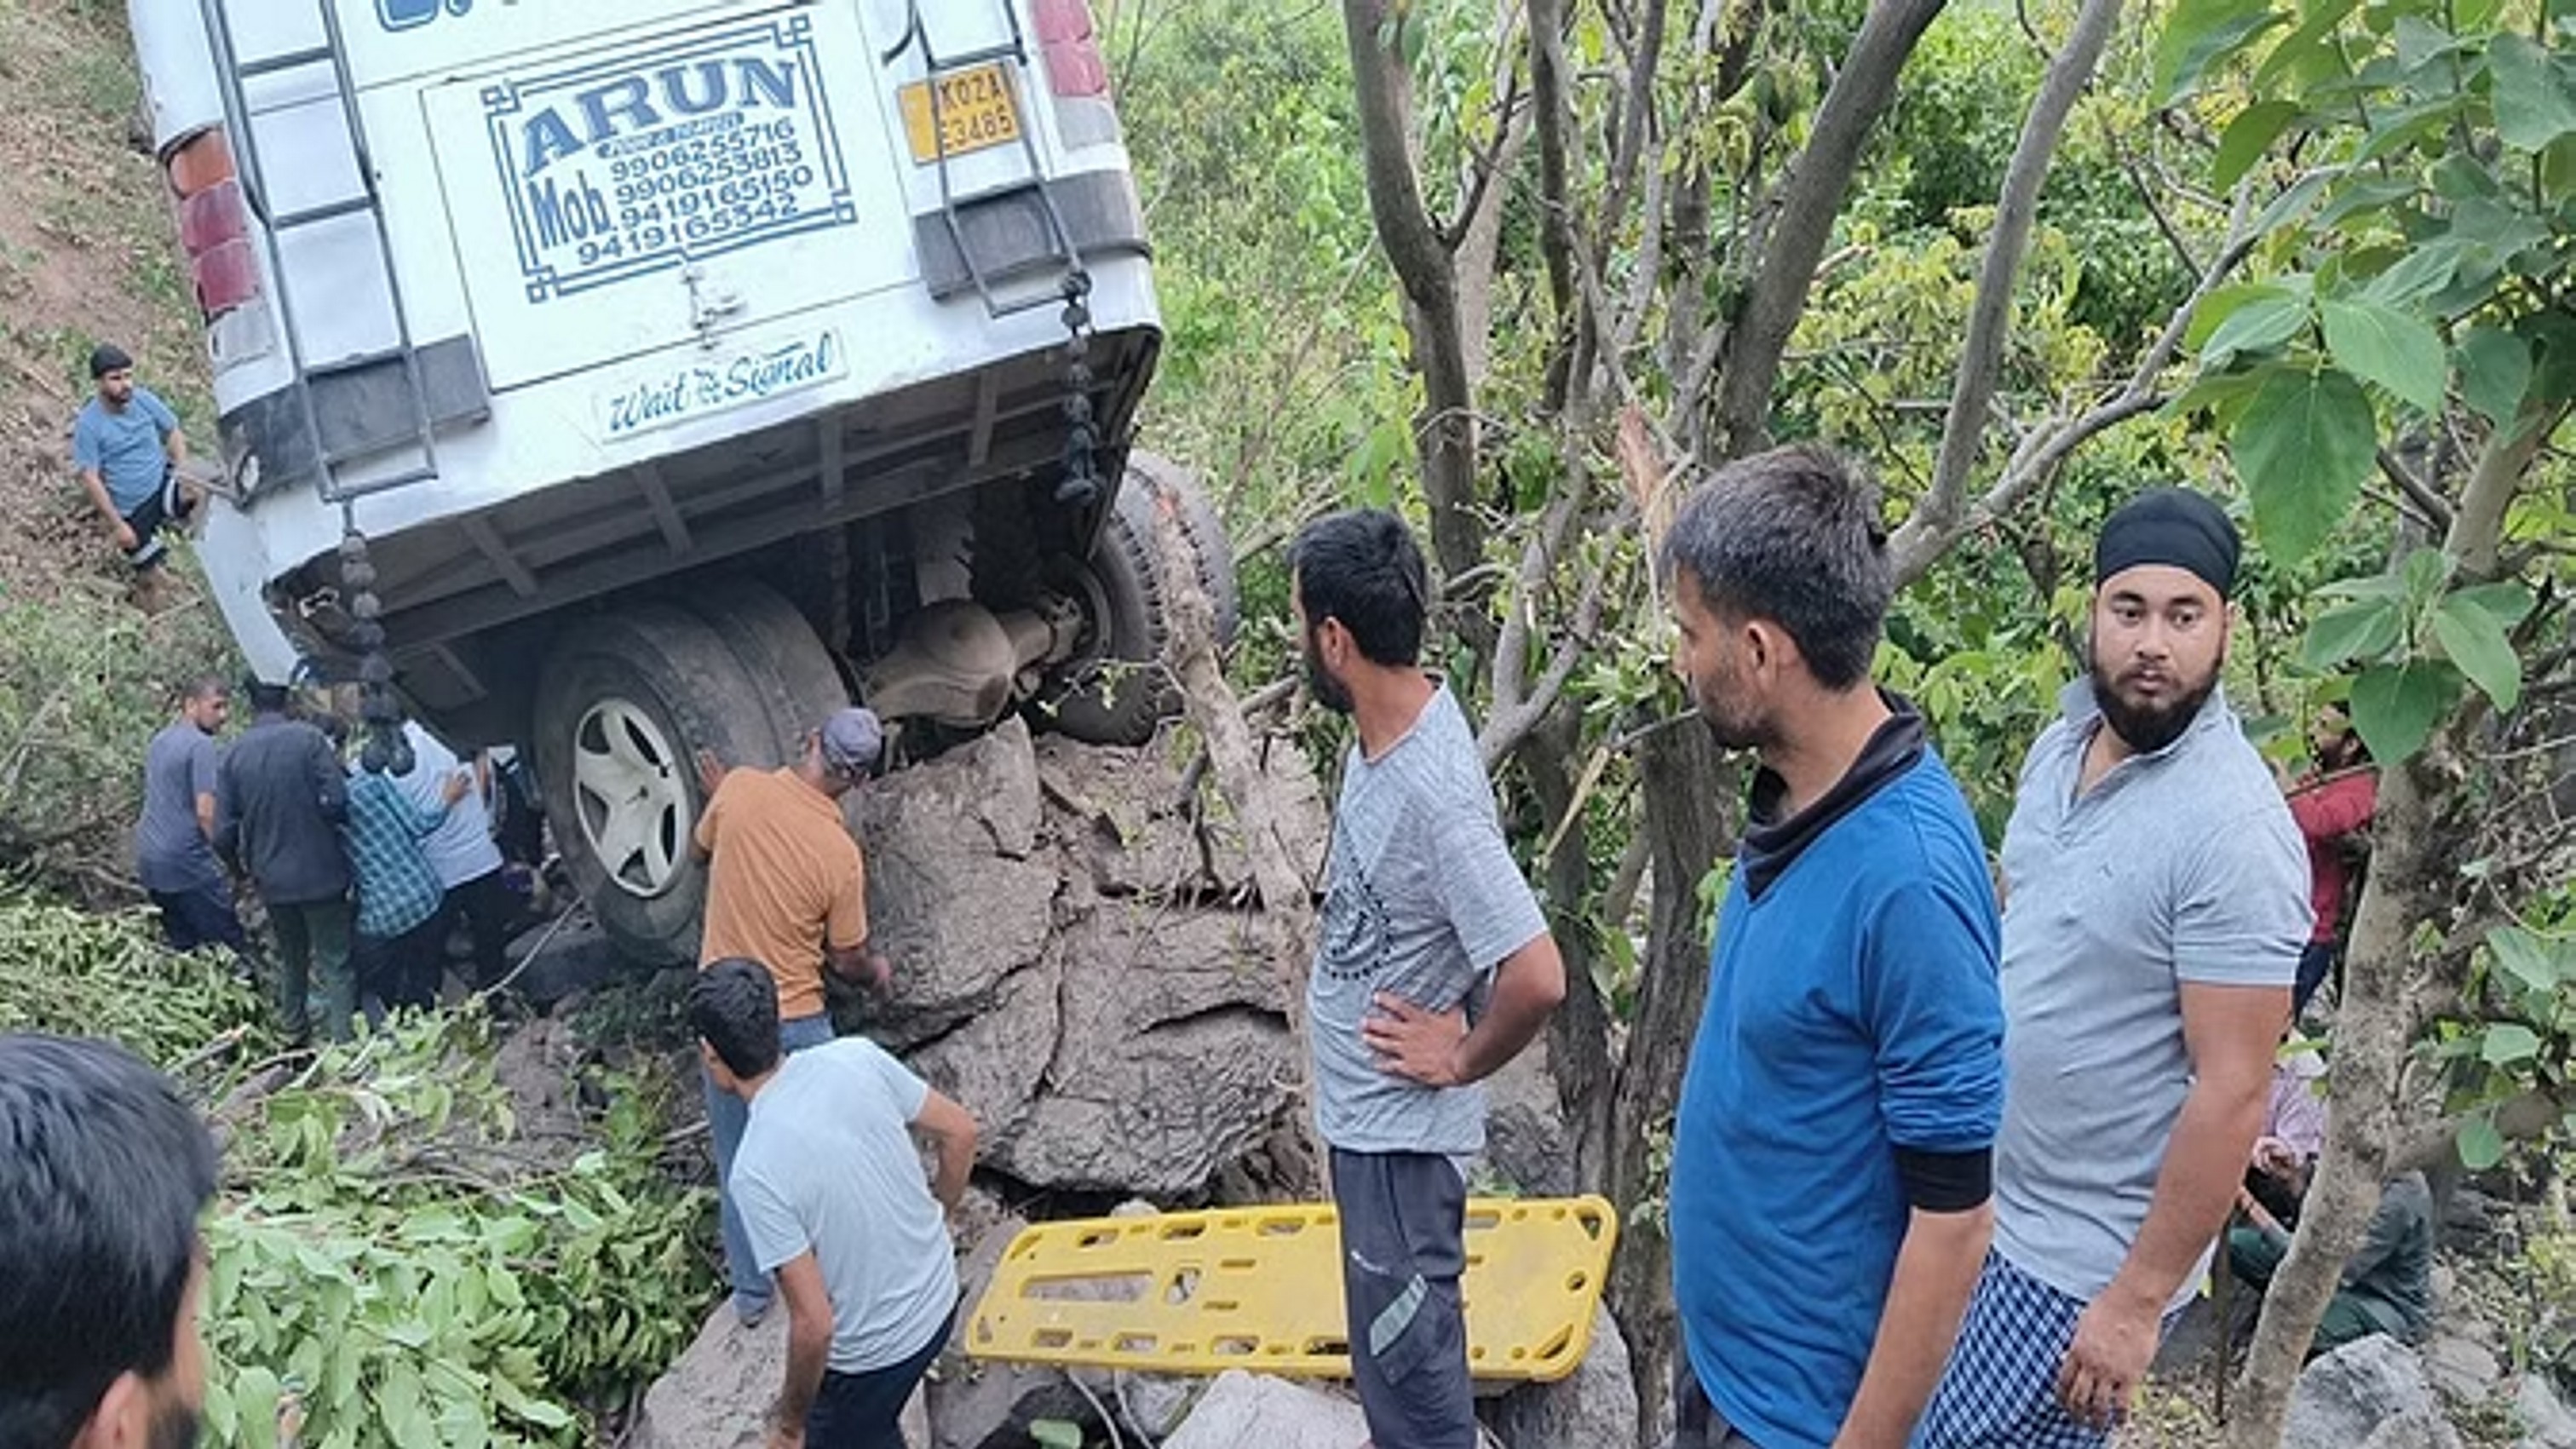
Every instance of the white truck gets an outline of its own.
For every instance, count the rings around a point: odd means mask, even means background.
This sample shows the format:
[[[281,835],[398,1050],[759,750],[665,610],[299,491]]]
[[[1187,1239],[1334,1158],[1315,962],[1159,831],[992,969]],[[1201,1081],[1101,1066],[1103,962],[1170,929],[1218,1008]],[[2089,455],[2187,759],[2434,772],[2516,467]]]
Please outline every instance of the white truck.
[[[632,954],[670,960],[693,951],[704,879],[689,852],[700,746],[736,763],[782,763],[827,710],[856,697],[933,746],[1030,707],[1071,734],[1111,743],[1149,736],[1170,697],[1149,666],[1163,633],[1147,490],[1121,483],[1162,466],[1126,446],[1161,339],[1139,206],[1086,0],[129,0],[151,119],[207,335],[230,488],[209,519],[201,554],[220,609],[256,673],[268,680],[390,678],[404,705],[458,747],[514,742],[535,760],[558,850],[607,931]],[[1178,478],[1201,571],[1231,629],[1232,562],[1212,511]]]

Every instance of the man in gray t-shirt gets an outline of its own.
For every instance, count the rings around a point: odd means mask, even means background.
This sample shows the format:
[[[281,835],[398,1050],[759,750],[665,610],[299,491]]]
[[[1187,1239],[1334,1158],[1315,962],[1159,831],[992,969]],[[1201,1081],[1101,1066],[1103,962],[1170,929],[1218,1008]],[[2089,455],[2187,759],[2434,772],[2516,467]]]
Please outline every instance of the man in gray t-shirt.
[[[1329,1150],[1344,1259],[1344,1287],[1353,1372],[1376,1449],[1472,1449],[1478,1441],[1458,1284],[1463,1268],[1464,1160],[1484,1146],[1483,1080],[1529,1043],[1564,996],[1563,962],[1501,832],[1473,736],[1454,697],[1418,666],[1428,587],[1422,554],[1402,522],[1384,511],[1349,511],[1316,521],[1301,532],[1291,553],[1292,593],[1311,691],[1321,704],[1352,717],[1359,740],[1347,759],[1336,813],[1321,936],[1307,991],[1319,1128]]]
[[[2306,851],[2278,790],[2220,691],[2238,547],[2235,529],[2212,501],[2181,489],[2144,492],[2112,516],[2098,539],[2088,678],[2066,689],[2062,713],[2030,750],[2004,844],[2003,982],[2007,1100],[1996,1152],[1996,1244],[1951,1361],[1915,1441],[1920,1449],[2097,1449],[2127,1410],[2169,1317],[2196,1292],[2268,1106],[2272,1066],[2309,920]]]
[[[213,851],[220,757],[215,738],[228,720],[230,691],[224,680],[209,675],[192,682],[182,696],[178,718],[155,735],[147,748],[142,809],[135,830],[134,844],[139,882],[159,911],[166,939],[175,951],[222,944],[238,954],[247,948],[230,885]]]
[[[789,1353],[782,1393],[768,1427],[770,1449],[904,1449],[897,1421],[907,1398],[947,1342],[959,1291],[946,1217],[958,1204],[974,1160],[976,1129],[972,1117],[870,1041],[855,1036],[786,1056],[780,1040],[776,982],[760,964],[737,958],[710,964],[692,984],[689,1005],[709,1076],[748,1105],[748,1124],[725,1190],[741,1214],[749,1246],[762,1271],[775,1274],[789,1312]],[[930,1140],[938,1161],[936,1184],[925,1183],[913,1133]]]

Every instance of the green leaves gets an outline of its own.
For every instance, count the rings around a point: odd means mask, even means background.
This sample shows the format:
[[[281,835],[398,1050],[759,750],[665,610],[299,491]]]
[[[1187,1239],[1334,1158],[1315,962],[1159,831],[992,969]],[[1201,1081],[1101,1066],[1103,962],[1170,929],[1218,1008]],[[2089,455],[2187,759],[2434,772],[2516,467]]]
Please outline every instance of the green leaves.
[[[2517,707],[2522,680],[2521,663],[2497,617],[2459,593],[2446,596],[2435,607],[2431,622],[2434,633],[2448,659],[2503,712]]]
[[[2383,599],[2366,599],[2337,607],[2318,616],[2310,625],[2302,646],[2301,664],[2311,672],[2326,673],[2353,659],[2377,659],[2401,641],[2404,620],[2395,602]]]
[[[2350,703],[2354,726],[2377,760],[2390,765],[2419,751],[2458,695],[2458,676],[2441,664],[2420,661],[2394,665],[2373,665],[2354,681]]]
[[[2462,1124],[2456,1146],[2463,1165],[2473,1172],[2484,1172],[2503,1162],[2508,1146],[2490,1115],[2482,1113],[2468,1119]]]
[[[2213,166],[2213,182],[2221,191],[2231,189],[2266,152],[2284,129],[2303,112],[2303,107],[2293,101],[2275,99],[2255,102],[2239,113],[2223,133]]]
[[[2462,382],[2462,396],[2470,407],[2500,427],[2507,425],[2517,416],[2534,376],[2531,349],[2525,340],[2493,327],[2481,326],[2470,331],[2461,341],[2456,356]]]
[[[2353,378],[2340,370],[2287,367],[2272,371],[2238,419],[2230,440],[2232,455],[2252,497],[2256,523],[2266,549],[2287,565],[2304,558],[2341,522],[2358,498],[2362,479],[2374,464],[2377,430],[2369,401]]]
[[[2324,335],[2329,353],[2341,367],[2368,382],[2377,384],[2427,414],[2440,410],[2446,379],[2446,353],[2438,333],[2423,319],[2374,300],[2325,301],[2321,309]]]
[[[2168,105],[2188,92],[2213,65],[2289,19],[2258,0],[2180,0],[2157,40],[2154,57],[2155,104]]]
[[[2499,32],[2488,45],[2488,66],[2494,89],[2493,103],[2498,132],[2508,145],[2527,152],[2539,152],[2560,137],[2576,131],[2576,89],[2564,64],[2540,45],[2514,32]]]
[[[2486,940],[2498,969],[2525,992],[2546,996],[2555,992],[2569,977],[2566,944],[2556,943],[2520,927],[2501,927],[2490,931]]]
[[[2298,334],[2311,318],[2309,299],[2304,293],[2280,286],[2264,285],[2248,288],[2226,299],[2229,308],[2208,336],[2203,348],[2205,366],[2222,367],[2238,353],[2268,351],[2282,346]]]
[[[2531,1060],[2540,1053],[2542,1039],[2529,1026],[2516,1022],[2496,1022],[2488,1025],[2484,1031],[2480,1055],[2482,1060],[2492,1066],[2507,1066]]]

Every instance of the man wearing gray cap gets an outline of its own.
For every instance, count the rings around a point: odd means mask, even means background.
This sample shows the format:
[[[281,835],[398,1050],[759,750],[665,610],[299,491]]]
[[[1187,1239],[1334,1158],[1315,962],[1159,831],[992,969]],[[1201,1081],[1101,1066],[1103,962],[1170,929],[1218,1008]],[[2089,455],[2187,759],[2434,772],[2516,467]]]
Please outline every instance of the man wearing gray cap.
[[[774,770],[728,769],[703,750],[698,759],[707,801],[694,830],[694,849],[709,865],[700,966],[738,957],[760,963],[776,981],[782,1047],[790,1052],[832,1041],[823,973],[882,987],[889,974],[883,955],[870,951],[863,855],[841,816],[840,801],[872,770],[882,750],[882,728],[871,710],[842,708],[809,734],[798,763]],[[746,1325],[758,1323],[773,1299],[772,1282],[759,1268],[730,1194],[723,1194],[720,1221],[736,1311]],[[705,1093],[720,1182],[728,1180],[748,1117],[743,1101],[708,1077]]]
[[[2111,516],[2097,542],[2087,678],[2067,687],[2057,720],[2030,749],[2002,849],[2006,1103],[1995,1155],[1995,1242],[1947,1370],[1914,1440],[1916,1449],[2099,1449],[2128,1409],[2169,1322],[2197,1291],[2267,1109],[2272,1068],[2310,918],[2306,851],[2287,807],[2220,690],[2240,546],[2233,526],[2212,500],[2185,489],[2146,490]]]

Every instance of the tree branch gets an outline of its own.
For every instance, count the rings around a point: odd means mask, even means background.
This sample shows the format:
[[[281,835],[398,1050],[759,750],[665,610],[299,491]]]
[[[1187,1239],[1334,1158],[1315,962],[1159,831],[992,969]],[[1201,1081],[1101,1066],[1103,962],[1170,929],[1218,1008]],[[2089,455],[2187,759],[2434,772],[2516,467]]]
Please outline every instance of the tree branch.
[[[2078,447],[2100,433],[2164,405],[2155,383],[2178,353],[2194,313],[2210,293],[2249,255],[2257,239],[2249,228],[2250,191],[2239,188],[2231,237],[2187,299],[2178,306],[2118,392],[2071,422],[2034,430],[2021,441],[1999,478],[1975,505],[1943,526],[1932,525],[1919,507],[1890,538],[1888,549],[1891,571],[1899,590],[1919,580],[1960,537],[2005,515],[2042,482]]]
[[[2068,39],[2053,61],[2021,132],[2004,181],[1977,288],[1931,485],[1913,510],[1935,534],[1956,526],[1961,513],[1967,480],[1984,437],[2011,324],[2013,292],[2027,250],[2038,198],[2072,109],[2089,82],[2117,24],[2122,0],[2085,0]]]
[[[2421,513],[2435,531],[2447,532],[2452,522],[2452,511],[2447,501],[2408,469],[2387,447],[2377,449],[2377,461],[2380,471]]]
[[[1791,175],[1779,194],[1777,217],[1741,318],[1729,331],[1715,438],[1728,457],[1759,450],[1766,438],[1771,396],[1780,368],[1781,354],[1803,308],[1819,261],[1870,132],[1893,99],[1898,75],[1929,24],[1943,9],[1943,0],[1876,0],[1815,116],[1806,147],[1791,165]]]

